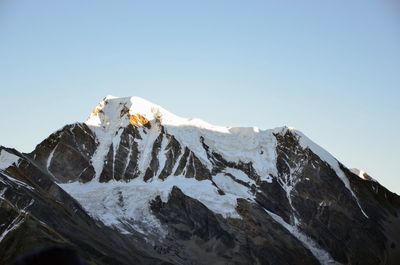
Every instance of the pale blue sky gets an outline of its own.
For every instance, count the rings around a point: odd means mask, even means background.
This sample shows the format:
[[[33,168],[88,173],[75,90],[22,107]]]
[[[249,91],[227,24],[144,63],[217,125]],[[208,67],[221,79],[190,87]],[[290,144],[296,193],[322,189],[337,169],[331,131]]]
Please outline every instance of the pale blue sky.
[[[76,0],[54,1],[2,0],[0,4],[0,67],[1,117],[0,144],[27,152],[52,132],[67,123],[85,120],[94,106],[106,95],[126,96],[131,95],[139,96],[159,104],[181,116],[201,118],[215,124],[233,126],[257,126],[265,129],[285,125],[298,128],[348,166],[365,170],[394,192],[400,193],[399,171],[400,89],[400,7],[397,0],[273,1],[89,1]]]

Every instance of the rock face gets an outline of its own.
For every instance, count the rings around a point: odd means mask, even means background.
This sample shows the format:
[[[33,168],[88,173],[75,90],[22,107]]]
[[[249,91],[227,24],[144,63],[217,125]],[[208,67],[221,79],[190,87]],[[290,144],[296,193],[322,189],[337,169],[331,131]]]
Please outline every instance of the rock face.
[[[226,128],[211,125],[196,119],[183,119],[172,114],[159,106],[138,98],[118,98],[106,97],[95,109],[86,122],[68,125],[46,138],[31,154],[22,154],[12,149],[0,148],[0,251],[5,254],[0,257],[0,264],[8,264],[19,254],[37,247],[58,244],[71,246],[79,251],[84,259],[93,264],[364,264],[397,264],[400,259],[400,198],[370,177],[361,177],[354,170],[350,170],[300,132],[286,127],[263,131],[256,128]]]

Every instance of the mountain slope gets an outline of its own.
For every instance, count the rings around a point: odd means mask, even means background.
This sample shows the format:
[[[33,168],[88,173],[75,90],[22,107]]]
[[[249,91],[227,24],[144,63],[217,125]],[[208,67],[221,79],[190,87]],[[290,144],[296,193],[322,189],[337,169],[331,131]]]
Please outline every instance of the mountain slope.
[[[0,205],[1,213],[0,218],[1,222],[0,233],[0,264],[10,264],[17,255],[40,247],[56,245],[70,246],[78,250],[81,255],[91,264],[132,264],[132,259],[141,264],[167,264],[161,259],[157,259],[157,253],[153,252],[151,246],[146,244],[140,235],[133,233],[127,236],[105,226],[101,223],[91,218],[79,204],[51,180],[48,175],[39,168],[26,156],[12,149],[0,148],[1,157],[11,156],[15,159],[5,168],[3,163],[0,173]]]
[[[139,264],[164,261],[176,264],[395,264],[400,256],[398,246],[400,242],[399,220],[400,198],[374,181],[360,178],[300,132],[286,127],[269,130],[254,128],[229,128],[214,126],[200,120],[180,118],[157,105],[140,98],[122,98],[106,97],[94,110],[86,122],[68,125],[48,137],[30,154],[14,153],[30,167],[24,171],[21,162],[12,165],[16,158],[1,154],[0,159],[8,176],[29,183],[39,175],[57,189],[70,204],[76,199],[82,206],[81,211],[89,214],[85,218],[100,225],[99,231],[92,231],[93,235],[107,230],[120,238],[105,256],[114,258],[119,245],[133,244],[137,256],[143,259]],[[123,260],[129,264],[136,260],[128,257]],[[75,222],[74,214],[65,223]],[[89,242],[90,247],[95,248],[95,242]],[[47,196],[48,189],[40,195]]]

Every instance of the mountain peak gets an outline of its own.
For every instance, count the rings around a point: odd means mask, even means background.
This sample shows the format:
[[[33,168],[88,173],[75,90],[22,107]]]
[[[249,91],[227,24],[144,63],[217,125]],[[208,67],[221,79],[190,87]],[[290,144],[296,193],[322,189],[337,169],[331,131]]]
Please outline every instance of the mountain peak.
[[[160,118],[161,114],[160,109],[162,109],[161,107],[142,98],[138,97],[115,97],[109,95],[104,98],[93,110],[85,123],[90,126],[97,127],[109,127],[117,124],[120,125],[127,125],[129,122],[135,125],[143,125],[149,121]],[[168,111],[162,110],[165,114]]]
[[[13,237],[25,242],[25,229],[33,227],[29,222],[36,220],[57,232],[55,240],[61,235],[72,242],[85,242],[84,250],[97,245],[97,240],[103,233],[96,230],[91,235],[79,232],[100,227],[92,224],[104,224],[108,230],[116,232],[118,257],[125,249],[131,254],[130,242],[136,242],[139,247],[157,251],[157,257],[168,260],[168,264],[192,264],[204,259],[211,245],[214,250],[205,263],[216,264],[268,264],[272,263],[283,264],[376,264],[383,260],[392,260],[388,264],[396,264],[400,251],[394,247],[400,242],[400,236],[397,232],[400,199],[376,182],[360,179],[346,167],[325,150],[295,129],[284,127],[263,131],[255,127],[227,127],[215,126],[201,120],[178,117],[160,106],[139,97],[122,97],[106,96],[95,108],[86,122],[67,125],[47,138],[30,154],[24,154],[0,147],[0,196],[7,202],[0,205],[1,210],[7,213],[0,221],[0,245]],[[28,210],[36,218],[24,218]],[[181,250],[173,261],[176,246]],[[105,242],[107,246],[113,242],[111,238]],[[76,227],[85,227],[74,234]],[[119,265],[131,264],[128,259]],[[68,225],[62,220],[71,220]],[[151,262],[147,264],[163,264]]]
[[[86,122],[87,126],[108,128],[113,125],[122,126],[126,126],[130,123],[138,127],[146,124],[151,121],[156,120],[166,126],[185,127],[194,127],[203,130],[213,131],[219,133],[238,134],[242,135],[258,133],[261,131],[258,127],[230,127],[214,125],[198,118],[184,118],[176,115],[165,109],[159,105],[142,98],[134,96],[130,97],[117,97],[108,95],[94,108]],[[283,128],[292,129],[285,126],[274,129],[276,131],[282,131]]]

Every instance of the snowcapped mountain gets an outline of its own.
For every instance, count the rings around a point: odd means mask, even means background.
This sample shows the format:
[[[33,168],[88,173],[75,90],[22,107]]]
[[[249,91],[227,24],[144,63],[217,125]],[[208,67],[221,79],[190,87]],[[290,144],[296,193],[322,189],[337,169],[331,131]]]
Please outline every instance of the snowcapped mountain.
[[[97,105],[86,122],[67,125],[47,138],[30,154],[23,154],[11,149],[1,148],[0,159],[0,208],[14,213],[0,215],[0,250],[7,254],[0,261],[7,262],[28,247],[58,243],[71,245],[85,251],[84,258],[100,264],[144,264],[396,264],[400,257],[399,245],[400,241],[400,198],[363,172],[349,169],[299,131],[286,127],[264,130],[256,128],[214,126],[198,119],[186,119],[177,116],[157,105],[140,98],[117,98],[108,96]],[[46,227],[46,240],[39,240],[33,237],[26,241],[25,233],[32,233],[43,239],[41,227]],[[108,236],[111,242],[101,241]],[[22,247],[14,249],[15,244]]]

